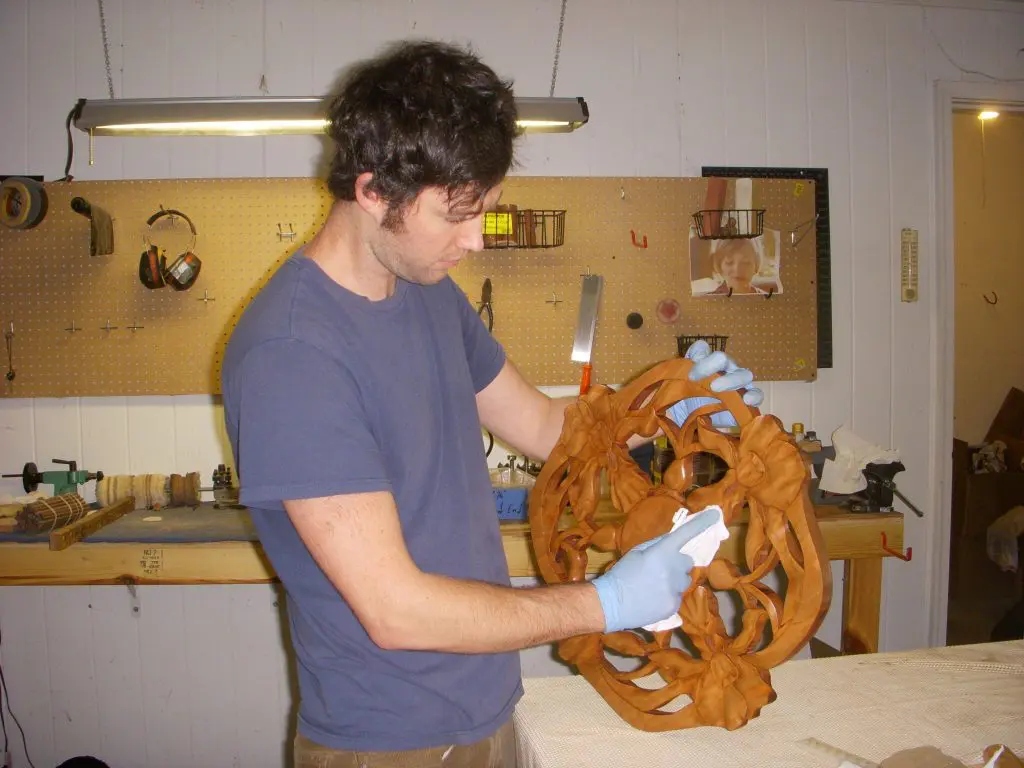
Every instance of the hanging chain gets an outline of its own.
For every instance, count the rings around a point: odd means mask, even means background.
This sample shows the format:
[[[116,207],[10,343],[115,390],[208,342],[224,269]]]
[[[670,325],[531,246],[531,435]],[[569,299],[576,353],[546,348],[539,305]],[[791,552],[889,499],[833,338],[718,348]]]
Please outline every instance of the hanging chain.
[[[115,98],[113,82],[112,78],[108,39],[103,0],[97,0],[98,4],[102,39],[109,96],[112,100]]]
[[[566,10],[567,0],[562,0],[555,52],[553,66],[549,96],[554,96],[559,60]]]

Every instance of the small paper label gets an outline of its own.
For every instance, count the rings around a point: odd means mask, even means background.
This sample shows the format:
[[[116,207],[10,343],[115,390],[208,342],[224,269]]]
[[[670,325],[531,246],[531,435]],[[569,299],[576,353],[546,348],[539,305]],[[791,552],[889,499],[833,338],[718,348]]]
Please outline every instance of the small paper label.
[[[489,212],[484,214],[483,223],[483,234],[488,235],[506,235],[511,234],[513,230],[512,223],[512,213],[505,213]]]

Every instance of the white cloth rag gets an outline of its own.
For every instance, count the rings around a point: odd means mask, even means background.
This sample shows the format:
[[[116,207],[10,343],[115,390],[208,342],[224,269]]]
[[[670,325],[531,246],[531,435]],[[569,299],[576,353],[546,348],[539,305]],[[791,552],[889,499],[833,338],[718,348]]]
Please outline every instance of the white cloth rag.
[[[988,526],[986,533],[986,549],[988,557],[1003,571],[1017,572],[1019,565],[1018,538],[1024,534],[1024,506],[1016,506],[1005,513]]]
[[[721,508],[716,505],[710,505],[699,512],[690,514],[685,508],[681,508],[674,514],[671,532],[677,530],[684,522],[702,515],[716,515],[717,519],[715,523],[691,539],[680,549],[680,553],[689,556],[693,561],[695,567],[707,567],[717,554],[722,541],[729,538],[729,531],[725,524]],[[679,626],[683,623],[677,611],[665,619],[643,627],[650,631],[665,631]]]
[[[826,460],[823,466],[819,483],[819,490],[841,494],[851,494],[866,489],[867,483],[862,470],[870,463],[892,463],[900,460],[899,453],[868,442],[842,425],[832,433],[832,442],[836,452],[835,460]]]

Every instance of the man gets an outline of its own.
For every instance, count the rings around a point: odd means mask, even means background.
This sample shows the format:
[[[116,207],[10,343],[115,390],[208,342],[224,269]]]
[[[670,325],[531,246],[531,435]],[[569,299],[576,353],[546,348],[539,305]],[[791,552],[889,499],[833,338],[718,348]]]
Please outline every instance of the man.
[[[337,147],[327,184],[336,200],[320,232],[278,270],[241,317],[226,351],[223,367],[224,412],[241,484],[241,501],[248,506],[265,550],[285,587],[301,697],[295,752],[296,766],[395,765],[514,765],[511,715],[522,690],[517,650],[578,634],[642,626],[675,613],[689,581],[690,560],[678,549],[704,526],[689,525],[625,556],[610,572],[591,583],[520,589],[510,588],[481,437],[481,425],[522,453],[543,460],[558,440],[568,400],[550,400],[522,378],[447,272],[468,254],[482,248],[482,213],[496,204],[513,156],[516,112],[511,88],[469,52],[436,43],[405,43],[356,68],[330,106],[330,136]],[[727,369],[717,383],[739,389],[753,377],[725,358],[702,359],[703,375]]]

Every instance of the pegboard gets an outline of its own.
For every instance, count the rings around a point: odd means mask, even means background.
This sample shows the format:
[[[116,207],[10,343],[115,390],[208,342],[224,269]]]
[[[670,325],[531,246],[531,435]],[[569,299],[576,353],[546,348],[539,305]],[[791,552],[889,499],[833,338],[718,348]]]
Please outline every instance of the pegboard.
[[[808,226],[813,226],[816,242],[815,246],[817,266],[817,365],[819,369],[833,367],[831,265],[830,209],[828,175],[828,168],[713,166],[702,166],[702,177],[717,177],[802,180],[813,182],[813,193],[815,200],[815,216],[813,222],[808,221],[805,226],[797,227],[794,233],[797,238]],[[800,189],[799,184],[794,184],[794,190]]]
[[[783,180],[753,180],[752,205],[765,209],[764,228],[780,232],[782,294],[770,297],[690,297],[689,230],[693,214],[704,206],[707,178],[556,178],[516,177],[506,180],[502,200],[522,208],[566,208],[565,246],[546,250],[485,251],[463,261],[453,275],[474,302],[478,301],[483,280],[490,276],[493,285],[494,333],[504,344],[511,358],[535,384],[571,384],[579,380],[581,367],[570,360],[583,273],[603,274],[604,282],[593,352],[594,380],[619,384],[646,368],[677,353],[677,335],[728,335],[726,351],[764,380],[812,380],[816,374],[816,270],[813,232],[793,248],[789,230],[814,216],[814,191]],[[664,324],[656,318],[655,306],[662,298],[676,298],[682,310],[676,323]],[[639,312],[645,320],[640,328],[632,331],[625,322],[630,312]],[[729,182],[726,200],[734,200],[734,181]]]
[[[245,306],[284,260],[315,233],[329,211],[331,199],[320,180],[304,178],[53,182],[45,185],[50,204],[45,220],[33,230],[0,230],[0,325],[9,332],[15,379],[0,381],[3,397],[41,397],[219,393],[221,351]],[[813,236],[792,247],[788,230],[813,216],[813,194],[795,195],[792,181],[753,180],[753,205],[765,208],[765,229],[781,231],[781,296],[690,297],[688,232],[692,213],[702,207],[708,179],[511,177],[506,183],[502,201],[522,208],[566,210],[564,245],[553,249],[488,249],[463,261],[451,275],[476,304],[486,277],[493,282],[494,333],[523,374],[537,386],[578,382],[581,367],[570,360],[582,275],[589,271],[605,277],[593,358],[595,382],[621,383],[652,364],[676,354],[678,334],[728,335],[728,352],[763,380],[812,379],[815,374],[815,268]],[[181,210],[192,219],[198,232],[195,251],[202,261],[200,276],[190,291],[148,290],[138,280],[138,258],[146,246],[146,219],[162,207]],[[113,219],[115,250],[110,256],[89,256],[90,222],[69,208],[75,195],[107,210]],[[151,236],[172,258],[190,242],[185,225],[163,219]],[[677,323],[658,321],[654,306],[664,297],[676,298],[682,308]],[[645,322],[635,331],[625,325],[629,312],[640,312]]]

